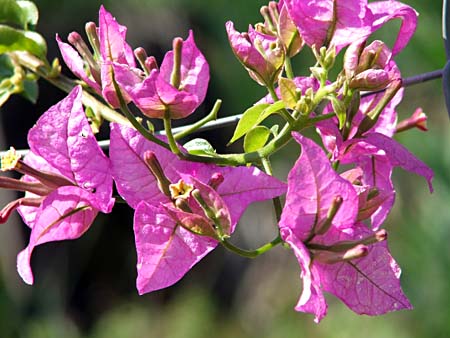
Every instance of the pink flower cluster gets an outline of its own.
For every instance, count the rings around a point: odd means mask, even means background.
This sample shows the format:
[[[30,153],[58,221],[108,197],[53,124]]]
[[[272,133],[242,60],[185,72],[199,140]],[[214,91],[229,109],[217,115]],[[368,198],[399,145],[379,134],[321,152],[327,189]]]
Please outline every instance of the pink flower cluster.
[[[406,46],[416,27],[417,13],[410,7],[394,0],[367,3],[367,0],[281,0],[269,4],[262,12],[266,22],[249,28],[248,33],[237,33],[232,22],[226,23],[226,29],[233,52],[256,82],[269,88],[278,85],[273,94],[283,99],[281,80],[287,61],[307,45],[322,56],[321,65],[325,68],[334,62],[334,56],[346,47],[340,82],[329,105],[321,113],[305,112],[315,95],[328,85],[317,70],[312,76],[291,78],[295,91],[304,101],[288,107],[303,116],[293,113],[291,119],[329,117],[314,124],[326,150],[292,128],[292,138],[301,145],[301,155],[289,173],[286,184],[252,166],[231,167],[183,160],[166,148],[149,140],[129,126],[111,123],[109,159],[99,148],[83,110],[81,86],[75,87],[65,99],[49,109],[29,132],[28,141],[31,150],[22,161],[12,149],[2,160],[2,171],[14,170],[24,175],[20,180],[0,176],[0,187],[25,191],[25,196],[8,204],[0,213],[0,221],[5,222],[13,210],[17,210],[31,230],[29,245],[17,257],[18,272],[26,283],[33,284],[30,258],[34,247],[45,242],[79,238],[90,227],[98,212],[110,213],[114,204],[113,180],[119,194],[134,210],[134,228],[137,256],[137,290],[142,294],[170,286],[182,278],[195,264],[232,234],[243,212],[252,202],[275,198],[286,193],[286,199],[279,224],[280,239],[290,246],[299,262],[303,286],[296,310],[314,314],[317,323],[328,313],[323,291],[332,293],[358,314],[376,315],[412,306],[400,287],[400,268],[390,254],[386,243],[387,233],[381,227],[394,203],[395,192],[391,177],[393,168],[399,167],[425,177],[431,190],[432,171],[392,138],[395,132],[424,122],[421,110],[398,128],[396,107],[402,99],[401,74],[392,58]],[[78,33],[71,33],[67,43],[56,37],[64,60],[75,75],[114,108],[132,102],[149,118],[180,119],[193,113],[205,99],[209,78],[209,65],[195,44],[192,31],[186,40],[174,38],[173,49],[166,54],[160,66],[141,49],[133,51],[126,41],[126,28],[119,23],[101,6],[98,27],[91,22],[86,26],[93,53]],[[392,51],[381,41],[366,42],[372,33],[394,18],[402,19],[402,24]],[[343,116],[338,112],[336,100],[350,99]],[[380,91],[376,95],[361,97],[360,91]],[[276,99],[273,95],[260,101],[271,105]],[[346,172],[335,171],[339,164],[348,165]]]

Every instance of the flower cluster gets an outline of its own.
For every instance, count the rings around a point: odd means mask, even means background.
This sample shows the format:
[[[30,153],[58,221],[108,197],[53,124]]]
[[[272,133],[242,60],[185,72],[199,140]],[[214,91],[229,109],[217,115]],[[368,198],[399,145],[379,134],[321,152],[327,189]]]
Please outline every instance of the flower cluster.
[[[205,99],[209,80],[209,65],[195,43],[192,30],[186,40],[177,37],[160,65],[140,47],[133,51],[126,41],[126,29],[102,6],[99,13],[99,24],[87,23],[86,28],[90,48],[76,31],[68,36],[69,45],[56,36],[64,61],[70,69],[99,100],[125,114],[131,124],[110,123],[109,159],[99,148],[82,106],[84,88],[76,86],[65,99],[48,110],[30,131],[28,138],[30,150],[23,160],[12,149],[2,157],[1,171],[14,170],[24,175],[20,180],[0,176],[0,187],[27,192],[25,196],[8,204],[0,213],[0,221],[5,222],[13,210],[17,210],[31,230],[29,245],[17,256],[18,272],[27,284],[34,283],[29,260],[34,247],[45,242],[78,238],[91,226],[98,212],[110,213],[114,204],[113,181],[119,195],[134,211],[134,229],[137,257],[137,290],[142,294],[170,286],[179,280],[200,260],[219,244],[242,256],[255,257],[282,243],[291,248],[300,265],[303,288],[295,310],[314,314],[317,323],[328,313],[323,291],[333,294],[358,314],[376,315],[412,307],[400,287],[400,269],[387,248],[387,231],[381,228],[394,203],[395,191],[391,176],[394,168],[399,167],[424,177],[432,190],[433,171],[393,139],[394,134],[415,127],[426,130],[424,113],[419,109],[409,118],[397,125],[397,107],[403,95],[401,74],[393,58],[406,46],[416,29],[417,15],[414,9],[397,1],[335,0],[279,0],[261,8],[264,21],[248,28],[248,32],[238,33],[232,21],[226,22],[226,30],[233,53],[257,83],[267,88],[268,94],[244,113],[230,143],[244,136],[244,154],[217,154],[208,144],[200,150],[178,144],[179,135],[173,135],[169,121],[191,115]],[[229,241],[243,212],[252,202],[273,199],[278,223],[278,237],[255,251],[237,248]],[[273,176],[269,158],[293,138],[301,147],[301,155],[290,171],[286,183]],[[389,21],[397,18],[403,21],[392,49],[380,40],[369,41],[371,34]],[[317,60],[309,75],[296,76],[289,61],[305,48],[310,48]],[[146,118],[163,118],[167,137],[158,137],[127,109],[132,102]],[[261,123],[271,114],[280,114],[286,125],[269,128]],[[307,127],[315,127],[324,147],[300,133]],[[330,78],[330,70],[336,65],[336,57],[342,50],[344,55],[342,68],[335,79]],[[186,136],[208,121],[203,120],[181,136]],[[279,197],[284,194],[284,207]]]

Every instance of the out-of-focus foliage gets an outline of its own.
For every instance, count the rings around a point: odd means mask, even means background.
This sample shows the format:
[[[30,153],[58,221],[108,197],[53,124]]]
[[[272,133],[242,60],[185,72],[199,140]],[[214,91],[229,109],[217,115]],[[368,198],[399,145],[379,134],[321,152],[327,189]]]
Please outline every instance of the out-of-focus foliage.
[[[356,315],[338,302],[331,301],[328,317],[319,325],[314,324],[311,316],[295,312],[293,308],[300,293],[298,264],[289,252],[280,247],[252,261],[233,256],[219,249],[190,272],[185,279],[170,289],[139,297],[134,287],[136,257],[133,246],[131,214],[123,208],[117,207],[112,218],[102,217],[81,240],[42,246],[37,251],[32,263],[40,277],[34,287],[24,286],[15,271],[15,255],[24,245],[20,231],[27,231],[21,223],[2,225],[0,232],[0,337],[87,337],[91,338],[116,337],[211,337],[265,337],[272,338],[331,337],[335,338],[355,336],[397,338],[450,337],[450,251],[447,246],[450,236],[450,126],[443,99],[440,79],[406,89],[404,100],[399,109],[400,119],[409,117],[418,105],[429,115],[427,134],[416,130],[399,135],[398,139],[435,171],[434,193],[430,196],[424,183],[414,175],[396,173],[397,195],[396,206],[387,221],[391,251],[403,269],[402,284],[415,309],[374,318]],[[129,30],[130,44],[134,47],[141,45],[161,60],[164,52],[169,49],[173,36],[186,37],[189,28],[193,27],[198,45],[211,65],[211,80],[205,112],[219,96],[224,101],[219,116],[241,113],[266,93],[250,79],[229,48],[224,27],[225,20],[232,19],[241,31],[250,23],[260,21],[259,8],[265,1],[219,0],[206,3],[202,0],[108,0],[103,3]],[[418,30],[406,49],[396,58],[403,75],[408,76],[443,67],[445,59],[441,34],[441,1],[404,0],[420,12]],[[65,38],[71,30],[82,31],[86,21],[96,21],[100,1],[61,1],[39,0],[40,21],[37,28],[48,40],[50,59],[58,55],[54,38],[56,31]],[[252,247],[271,239],[275,230],[269,224],[266,205],[257,205],[244,215],[245,229],[240,230],[238,238],[243,246]],[[276,173],[284,175],[299,153],[298,146],[291,144],[284,149],[274,164]],[[232,129],[226,129],[220,135],[218,131],[203,136],[215,147],[230,140]],[[389,42],[398,26],[393,24],[377,33],[377,37]],[[311,55],[299,56],[294,66],[300,69],[311,65]],[[6,130],[14,127],[2,120],[0,138],[10,135]],[[9,104],[0,116],[19,113]],[[23,120],[31,115],[23,112]],[[61,96],[50,99],[55,103]]]

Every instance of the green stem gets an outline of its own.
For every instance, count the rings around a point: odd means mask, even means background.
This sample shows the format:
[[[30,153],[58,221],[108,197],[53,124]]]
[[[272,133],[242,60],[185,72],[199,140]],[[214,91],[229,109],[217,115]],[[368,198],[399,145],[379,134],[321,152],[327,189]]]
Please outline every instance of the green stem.
[[[215,120],[217,119],[217,115],[219,110],[222,102],[219,98],[215,103],[210,113],[206,116],[197,122],[186,128],[182,131],[174,135],[174,139],[177,140],[181,139],[189,135],[197,130],[210,121]]]
[[[281,201],[279,197],[276,197],[272,199],[276,217],[277,223],[280,221],[281,217],[282,210],[282,206]],[[261,160],[265,171],[267,174],[273,176],[273,172],[271,164],[269,159],[267,158],[262,158]]]
[[[291,59],[290,58],[286,56],[285,59],[285,71],[287,78],[292,79],[294,78],[294,73],[292,67]]]
[[[336,161],[332,163],[332,168],[336,171],[338,170],[340,163],[339,161]]]
[[[248,250],[242,249],[236,246],[231,243],[226,239],[222,239],[220,243],[228,250],[241,256],[248,258],[254,258],[270,250],[279,244],[283,242],[280,236],[277,236],[275,239],[254,250]]]
[[[151,133],[139,123],[139,122],[133,114],[129,109],[121,93],[119,86],[115,80],[113,74],[113,83],[119,102],[121,110],[125,115],[128,120],[132,125],[144,138],[165,148],[170,150],[170,146],[166,143],[161,140]]]
[[[171,151],[178,156],[180,156],[181,152],[176,142],[172,132],[171,122],[170,115],[170,111],[166,109],[165,115],[163,119],[164,124],[164,128],[166,135],[167,136],[170,148]]]

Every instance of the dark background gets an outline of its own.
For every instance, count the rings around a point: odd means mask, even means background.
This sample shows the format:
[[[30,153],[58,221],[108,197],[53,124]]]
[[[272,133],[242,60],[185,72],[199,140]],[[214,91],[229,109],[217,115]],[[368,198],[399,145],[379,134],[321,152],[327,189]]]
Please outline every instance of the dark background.
[[[415,308],[375,318],[356,315],[330,296],[329,314],[320,325],[313,324],[312,316],[295,312],[293,308],[300,293],[299,269],[293,253],[280,247],[254,260],[243,259],[218,248],[192,269],[179,283],[167,289],[138,297],[135,287],[135,254],[132,227],[132,211],[124,206],[116,206],[112,215],[100,216],[88,232],[79,240],[45,244],[35,249],[32,262],[35,275],[35,286],[29,287],[22,282],[15,269],[15,255],[25,247],[29,231],[17,215],[0,227],[0,337],[42,338],[47,337],[109,337],[196,337],[304,337],[450,337],[450,210],[450,146],[449,120],[444,106],[440,79],[408,88],[399,110],[400,120],[407,117],[420,105],[429,116],[429,132],[412,131],[399,135],[398,140],[435,170],[434,193],[430,196],[423,178],[396,170],[394,178],[398,193],[395,207],[385,224],[390,234],[389,240],[392,253],[403,269],[402,285]],[[265,1],[219,0],[206,2],[202,0],[139,0],[125,1],[111,0],[102,2],[121,24],[128,26],[128,42],[134,47],[142,46],[160,61],[176,35],[186,38],[189,30],[193,28],[197,44],[205,55],[211,67],[211,79],[207,99],[194,119],[207,112],[218,97],[224,100],[219,116],[239,114],[265,94],[263,88],[255,84],[233,56],[227,41],[224,25],[227,20],[233,20],[238,30],[246,30],[248,24],[260,21],[259,8]],[[441,37],[440,1],[404,1],[416,8],[420,13],[418,30],[408,47],[396,58],[403,75],[408,76],[440,68],[444,65],[445,59]],[[40,10],[39,30],[47,39],[49,47],[48,59],[60,56],[53,36],[58,32],[64,40],[70,31],[83,32],[84,22],[97,20],[99,1],[41,1],[36,2]],[[14,97],[2,110],[0,116],[0,145],[3,150],[11,145],[17,148],[26,148],[26,133],[41,114],[66,94],[40,80],[40,97],[36,106],[28,104],[19,97]],[[270,215],[265,213],[269,206],[258,204],[246,213],[234,240],[246,247],[254,247],[271,239],[275,234]],[[283,179],[300,150],[293,143],[285,148],[275,160],[275,172]],[[231,136],[232,128],[202,135],[221,151],[230,151],[223,146]],[[306,75],[312,59],[308,50],[297,56],[294,66],[297,74]],[[378,37],[392,42],[399,23],[394,22],[377,33]],[[0,205],[14,198],[14,194],[0,191]]]

